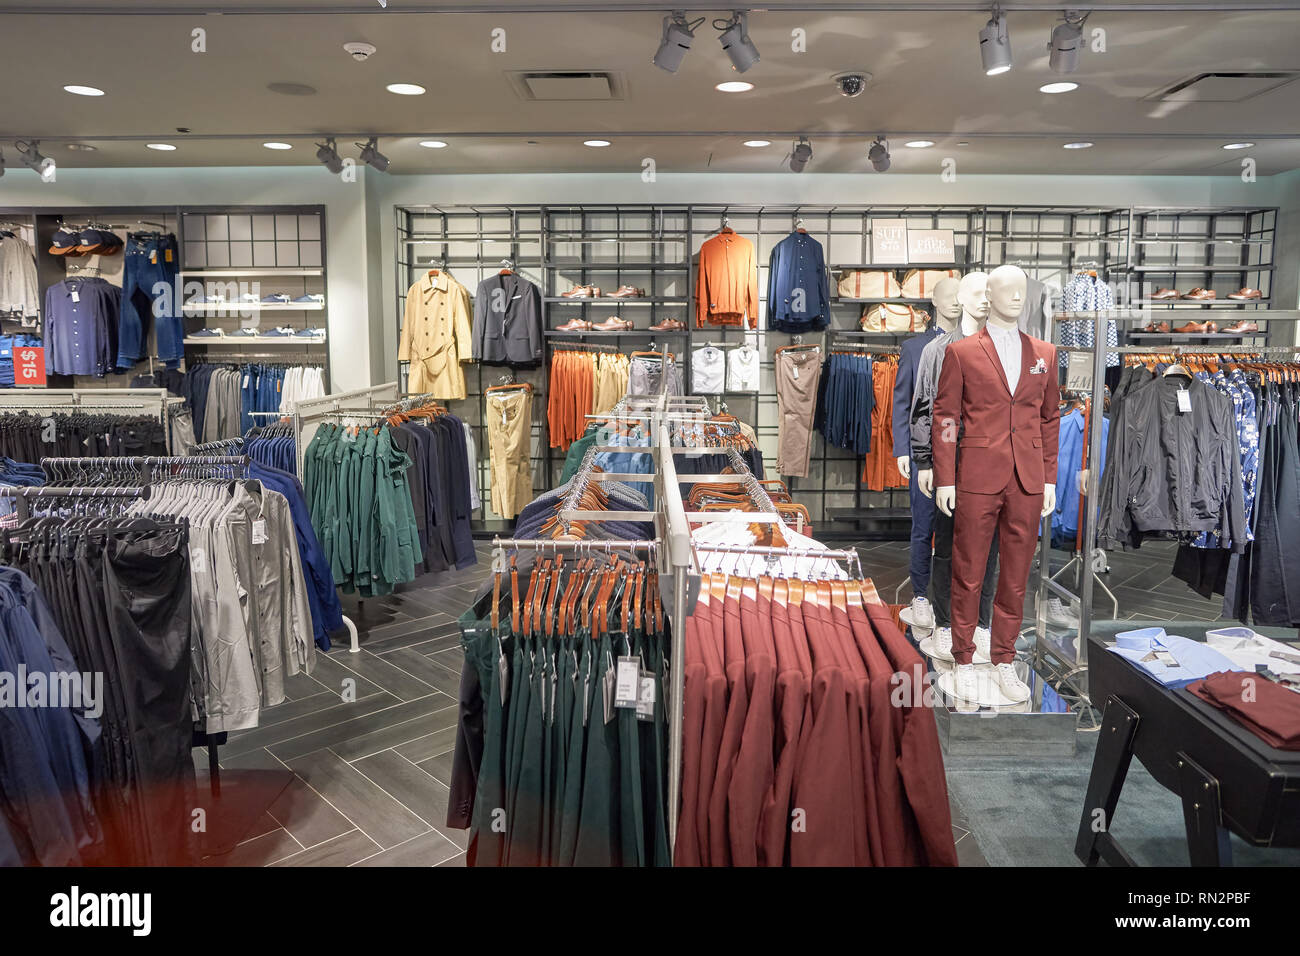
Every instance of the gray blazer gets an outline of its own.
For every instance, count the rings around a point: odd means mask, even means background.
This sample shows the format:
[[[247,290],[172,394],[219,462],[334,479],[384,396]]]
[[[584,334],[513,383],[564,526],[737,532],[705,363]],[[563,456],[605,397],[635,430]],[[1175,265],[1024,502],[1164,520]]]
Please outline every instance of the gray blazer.
[[[540,291],[536,285],[515,273],[494,275],[480,283],[474,297],[474,315],[472,328],[473,358],[487,365],[538,366],[543,358],[542,307]]]

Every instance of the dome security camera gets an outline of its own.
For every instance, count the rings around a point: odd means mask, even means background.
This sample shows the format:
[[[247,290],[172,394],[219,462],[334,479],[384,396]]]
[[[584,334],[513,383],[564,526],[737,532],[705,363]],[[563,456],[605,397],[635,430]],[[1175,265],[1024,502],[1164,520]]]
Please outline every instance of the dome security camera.
[[[362,62],[368,59],[377,52],[377,47],[369,43],[358,41],[344,43],[343,48],[355,61]]]
[[[848,72],[835,75],[833,79],[840,95],[849,98],[856,97],[863,93],[872,75],[866,72]]]

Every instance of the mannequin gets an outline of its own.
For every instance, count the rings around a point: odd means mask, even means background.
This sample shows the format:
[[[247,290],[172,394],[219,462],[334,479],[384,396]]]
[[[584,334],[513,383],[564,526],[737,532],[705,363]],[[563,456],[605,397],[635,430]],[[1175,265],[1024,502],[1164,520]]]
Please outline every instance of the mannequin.
[[[910,337],[902,344],[893,393],[892,429],[893,447],[900,454],[895,458],[900,472],[908,480],[912,517],[910,575],[913,597],[909,613],[905,614],[906,622],[919,630],[932,629],[936,621],[928,597],[931,575],[931,541],[934,529],[935,505],[929,493],[922,493],[911,467],[911,414],[921,354],[929,344],[953,329],[963,310],[959,299],[960,281],[948,276],[934,286],[931,297],[935,318],[923,333]]]
[[[1056,350],[1051,344],[1020,333],[1017,324],[1026,301],[1027,275],[1016,266],[1001,266],[988,277],[989,314],[986,329],[947,348],[933,405],[933,421],[948,423],[943,435],[936,434],[933,447],[937,507],[954,518],[952,602],[952,654],[956,662],[955,695],[966,700],[976,699],[976,678],[972,662],[976,605],[989,541],[998,534],[1000,561],[990,654],[1001,690],[1012,701],[1028,700],[1029,689],[1015,672],[1013,664],[1030,565],[1036,548],[1040,521],[1054,510],[1060,410]]]

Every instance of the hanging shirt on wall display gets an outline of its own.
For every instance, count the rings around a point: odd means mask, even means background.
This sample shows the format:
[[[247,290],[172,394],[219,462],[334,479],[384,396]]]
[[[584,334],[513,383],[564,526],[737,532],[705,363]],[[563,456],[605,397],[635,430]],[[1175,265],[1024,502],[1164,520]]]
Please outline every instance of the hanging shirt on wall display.
[[[747,345],[727,352],[727,392],[759,392],[759,352],[754,348]]]
[[[727,227],[703,244],[700,250],[695,294],[697,327],[703,327],[706,323],[725,326],[742,326],[747,318],[749,328],[756,329],[759,302],[756,261],[753,243]]]
[[[830,292],[822,245],[815,239],[800,230],[792,233],[774,247],[770,256],[767,301],[768,328],[793,333],[822,330],[828,326],[830,314]]]
[[[723,392],[726,367],[726,357],[720,349],[711,346],[695,350],[692,356],[692,383],[694,392],[700,394],[709,394]]]
[[[101,278],[65,279],[47,289],[45,299],[47,363],[49,371],[58,374],[103,376],[114,367],[117,351],[116,333],[119,319],[120,290]]]
[[[0,312],[16,313],[26,326],[34,323],[34,317],[39,313],[40,297],[33,250],[25,241],[10,233],[0,235]]]
[[[398,359],[410,362],[407,386],[409,392],[427,392],[440,399],[459,400],[466,398],[466,385],[461,365],[474,359],[470,323],[470,300],[468,290],[445,271],[429,271],[407,290]]]
[[[473,342],[473,357],[487,365],[508,365],[514,367],[535,367],[541,363],[543,355],[543,340],[541,320],[541,293],[536,285],[516,273],[506,272],[489,278],[480,283],[474,297]]]

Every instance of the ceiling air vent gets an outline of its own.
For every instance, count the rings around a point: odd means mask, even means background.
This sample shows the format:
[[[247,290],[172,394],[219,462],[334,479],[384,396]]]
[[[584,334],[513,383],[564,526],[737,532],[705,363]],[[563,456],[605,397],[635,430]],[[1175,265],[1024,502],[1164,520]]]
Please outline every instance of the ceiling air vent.
[[[524,99],[534,101],[607,101],[623,99],[624,86],[622,74],[608,72],[578,71],[528,71],[507,74],[518,95]]]
[[[1146,100],[1176,103],[1219,103],[1242,102],[1286,85],[1300,76],[1300,71],[1251,71],[1247,72],[1207,72],[1198,74],[1150,95]]]

